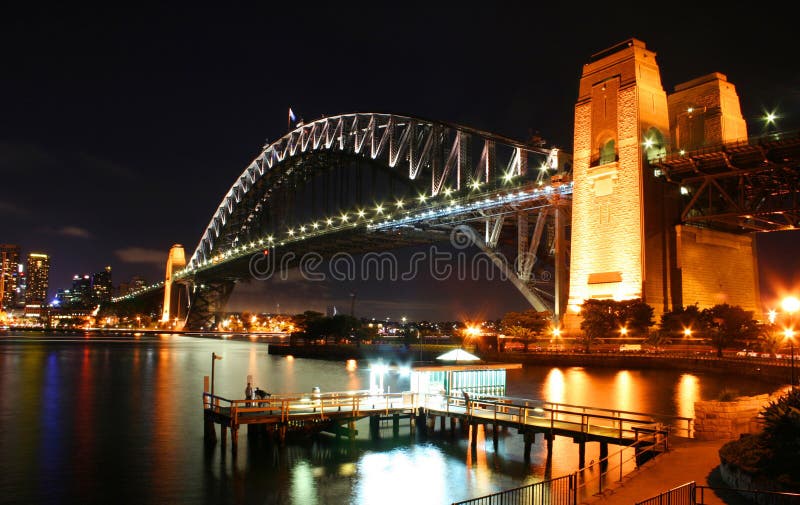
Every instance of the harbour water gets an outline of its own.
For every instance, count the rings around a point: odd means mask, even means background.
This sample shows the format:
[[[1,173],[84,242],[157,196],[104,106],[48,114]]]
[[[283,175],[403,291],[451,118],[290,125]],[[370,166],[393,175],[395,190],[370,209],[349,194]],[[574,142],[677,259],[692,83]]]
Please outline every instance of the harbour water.
[[[557,438],[549,466],[544,445],[538,438],[529,463],[523,460],[523,438],[512,429],[502,434],[497,451],[484,437],[473,452],[467,439],[434,433],[425,438],[410,435],[405,424],[395,439],[388,425],[381,440],[369,440],[367,423],[359,424],[357,440],[317,439],[280,446],[248,438],[246,428],[240,431],[239,452],[235,455],[203,444],[202,401],[203,376],[210,375],[212,351],[224,357],[215,364],[215,393],[228,398],[243,398],[247,375],[253,375],[254,385],[274,393],[308,393],[317,385],[323,392],[369,388],[368,362],[349,369],[341,362],[286,358],[268,355],[266,343],[173,335],[145,335],[13,333],[0,337],[0,503],[17,504],[289,504],[294,505],[351,504],[445,504],[569,473],[578,467],[578,447],[568,439]],[[694,400],[714,399],[726,388],[745,395],[774,391],[776,385],[738,376],[723,377],[670,370],[620,370],[579,368],[526,367],[508,372],[508,395],[623,410],[692,416]],[[409,378],[392,374],[384,385],[394,391],[407,390]],[[587,461],[599,458],[597,444],[587,444]]]

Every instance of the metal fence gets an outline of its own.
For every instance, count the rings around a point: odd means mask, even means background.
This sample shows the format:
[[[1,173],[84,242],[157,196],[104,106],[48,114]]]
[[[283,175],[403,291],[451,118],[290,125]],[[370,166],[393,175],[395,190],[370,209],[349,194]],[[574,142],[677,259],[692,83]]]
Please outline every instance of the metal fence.
[[[693,481],[660,494],[654,497],[636,503],[636,505],[706,505],[706,497],[717,496],[718,498],[711,503],[717,503],[721,495],[728,497],[739,494],[753,503],[759,505],[800,505],[800,494],[794,493],[727,488],[699,486]]]
[[[503,491],[493,494],[453,503],[455,505],[577,505],[577,472],[565,476]]]
[[[723,488],[704,486],[696,486],[695,493],[695,505],[704,505],[708,502],[705,501],[706,496],[712,494],[729,496],[734,493],[744,497],[751,502],[758,505],[800,505],[800,494],[796,493],[752,490],[733,488]]]
[[[636,503],[636,505],[695,505],[695,494],[696,482],[691,482],[672,489],[656,496]]]

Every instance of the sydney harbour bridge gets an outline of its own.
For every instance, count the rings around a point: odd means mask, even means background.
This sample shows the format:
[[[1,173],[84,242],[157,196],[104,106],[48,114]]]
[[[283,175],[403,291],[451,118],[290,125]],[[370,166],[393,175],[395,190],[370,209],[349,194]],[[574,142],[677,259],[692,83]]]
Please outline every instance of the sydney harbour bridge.
[[[535,310],[552,312],[555,325],[568,324],[571,311],[587,298],[643,298],[660,312],[675,306],[713,300],[702,285],[714,282],[714,296],[758,308],[757,282],[728,279],[725,269],[756,260],[752,233],[796,228],[799,224],[800,135],[796,132],[748,136],[737,102],[731,111],[729,96],[736,91],[722,74],[710,74],[680,86],[669,96],[662,88],[654,56],[640,41],[633,39],[594,55],[584,69],[576,108],[574,153],[567,153],[541,143],[524,142],[457,124],[385,113],[355,113],[324,117],[297,127],[263,148],[235,179],[218,205],[190,257],[177,245],[169,253],[165,280],[115,299],[103,312],[130,313],[161,309],[163,322],[178,319],[186,330],[214,329],[236,284],[251,280],[253,267],[267,260],[292,269],[310,252],[327,259],[338,253],[363,254],[451,241],[455,233],[465,234],[510,280]],[[643,61],[656,72],[641,72]]]

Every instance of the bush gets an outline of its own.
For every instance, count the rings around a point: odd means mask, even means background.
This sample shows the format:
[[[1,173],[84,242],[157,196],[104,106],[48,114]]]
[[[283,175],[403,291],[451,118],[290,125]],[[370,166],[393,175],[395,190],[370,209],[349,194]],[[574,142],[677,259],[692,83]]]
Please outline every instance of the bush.
[[[745,472],[754,476],[763,476],[775,481],[793,491],[800,491],[800,465],[798,465],[798,454],[800,454],[800,389],[789,392],[767,405],[761,412],[764,422],[764,431],[757,435],[745,436],[738,440],[729,442],[722,446],[719,453],[721,459]]]

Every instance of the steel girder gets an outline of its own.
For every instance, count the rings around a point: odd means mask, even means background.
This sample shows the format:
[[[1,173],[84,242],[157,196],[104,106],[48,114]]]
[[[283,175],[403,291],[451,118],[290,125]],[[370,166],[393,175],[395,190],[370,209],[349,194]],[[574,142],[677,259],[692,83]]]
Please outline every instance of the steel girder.
[[[225,307],[232,293],[235,284],[233,280],[216,280],[212,281],[197,281],[192,289],[190,306],[188,311],[184,328],[193,331],[216,330]]]
[[[684,201],[681,216],[681,222],[718,228],[728,231],[744,232],[794,229],[800,226],[800,203],[797,195],[800,190],[800,131],[753,138],[744,141],[705,148],[697,151],[673,154],[650,162],[653,167],[666,181],[680,186]]]
[[[265,147],[237,178],[222,200],[205,230],[189,262],[189,267],[196,267],[214,254],[236,245],[240,226],[253,218],[263,205],[276,205],[269,198],[271,185],[284,183],[298,166],[296,162],[313,153],[334,152],[370,159],[414,181],[429,181],[430,195],[435,196],[445,188],[459,189],[469,184],[486,182],[500,174],[519,175],[526,172],[530,156],[540,157],[553,165],[553,151],[537,146],[531,146],[500,136],[459,125],[391,114],[369,113],[355,113],[324,118],[299,126],[280,139]],[[249,194],[265,176],[271,183],[259,187],[256,196]],[[471,159],[479,159],[474,165]]]

